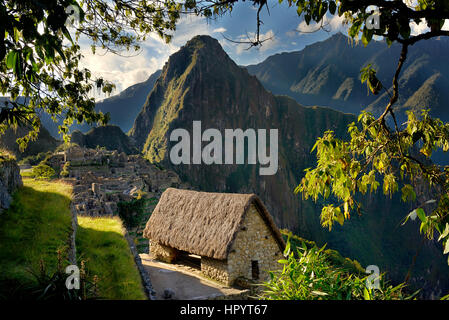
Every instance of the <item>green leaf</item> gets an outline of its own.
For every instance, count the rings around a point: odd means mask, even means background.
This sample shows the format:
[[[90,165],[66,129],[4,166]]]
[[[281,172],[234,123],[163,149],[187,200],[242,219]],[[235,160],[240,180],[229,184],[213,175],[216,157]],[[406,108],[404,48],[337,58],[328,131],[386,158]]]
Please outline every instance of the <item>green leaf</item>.
[[[15,51],[10,51],[7,56],[6,60],[6,64],[8,69],[13,69],[16,63],[17,55],[18,53]]]
[[[288,256],[288,255],[290,252],[291,245],[289,239],[290,241],[290,235],[289,238],[287,241],[286,246],[284,251],[284,255],[285,257]]]
[[[329,4],[329,12],[333,15],[335,14],[336,10],[337,6],[336,8],[336,4],[335,1],[330,1]]]
[[[363,29],[362,38],[362,42],[364,45],[366,47],[372,39],[373,35],[374,32],[366,27]]]
[[[407,184],[400,190],[402,191],[402,195],[401,198],[403,202],[411,201],[415,201],[416,199],[416,194],[413,187],[409,184]]]
[[[280,259],[282,260],[278,260],[278,263],[283,264],[288,264],[288,260],[284,259]]]
[[[427,219],[424,209],[420,208],[417,208],[416,211],[418,217],[423,223],[427,222]]]
[[[449,242],[447,239],[445,246],[444,252],[442,253],[446,254],[449,253]]]
[[[408,220],[410,218],[414,221],[416,218],[417,214],[417,210],[416,209],[412,211],[406,216],[406,217],[404,221],[401,225],[404,225]]]
[[[366,287],[365,289],[364,287],[364,292],[363,290],[364,295],[364,299],[367,300],[371,300],[371,297],[369,292]]]

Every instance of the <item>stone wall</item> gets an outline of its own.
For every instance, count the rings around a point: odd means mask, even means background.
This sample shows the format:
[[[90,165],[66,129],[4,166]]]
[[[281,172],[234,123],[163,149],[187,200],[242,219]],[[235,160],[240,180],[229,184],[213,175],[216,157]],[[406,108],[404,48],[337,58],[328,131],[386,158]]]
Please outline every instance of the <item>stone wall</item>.
[[[134,260],[141,277],[144,290],[147,296],[150,300],[156,300],[156,293],[153,289],[151,282],[150,277],[147,271],[144,267],[141,260],[139,253],[138,253],[134,242],[134,238],[130,237],[129,233],[126,231],[124,236],[127,241],[130,248],[130,250],[134,257]]]
[[[5,159],[0,157],[0,213],[4,210],[9,208],[12,201],[12,195],[17,189],[23,185],[22,179],[20,173],[20,169],[15,160],[11,159]]]
[[[155,242],[150,241],[149,245],[150,249],[150,253],[158,260],[163,261],[169,263],[171,263],[177,258],[179,251],[173,248],[162,245]]]
[[[280,265],[277,261],[282,258],[282,253],[268,226],[266,225],[255,206],[251,205],[246,215],[241,229],[237,234],[228,257],[228,264],[229,282],[232,282],[240,276],[248,279],[252,279],[252,261],[258,261],[259,277],[256,281],[267,281],[269,276],[268,271],[279,269]]]
[[[201,257],[201,270],[203,274],[211,278],[219,281],[228,285],[230,285],[228,273],[227,262],[224,260],[218,260],[210,258],[205,257]]]

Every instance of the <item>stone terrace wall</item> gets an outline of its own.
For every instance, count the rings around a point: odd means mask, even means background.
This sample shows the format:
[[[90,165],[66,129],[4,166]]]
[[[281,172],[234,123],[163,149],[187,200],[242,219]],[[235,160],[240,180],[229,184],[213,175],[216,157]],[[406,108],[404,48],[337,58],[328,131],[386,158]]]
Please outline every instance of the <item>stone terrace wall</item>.
[[[239,276],[252,280],[252,270],[251,261],[258,261],[259,269],[259,279],[256,281],[263,281],[268,280],[269,275],[267,271],[279,269],[280,265],[277,261],[282,258],[282,253],[276,241],[273,237],[270,230],[266,225],[255,206],[252,204],[247,213],[241,229],[237,234],[228,257],[228,264],[229,280],[232,284]]]

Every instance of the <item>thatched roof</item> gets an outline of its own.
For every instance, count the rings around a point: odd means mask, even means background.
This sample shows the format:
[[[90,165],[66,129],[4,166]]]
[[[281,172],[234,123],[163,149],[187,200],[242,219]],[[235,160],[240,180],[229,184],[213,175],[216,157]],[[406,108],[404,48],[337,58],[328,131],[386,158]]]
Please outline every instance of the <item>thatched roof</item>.
[[[281,235],[272,218],[259,198],[254,194],[241,194],[201,192],[168,188],[162,195],[144,230],[144,237],[161,244],[198,255],[222,260],[226,259],[234,239],[242,224],[247,211],[251,204],[254,204],[278,243],[282,251],[285,245]]]

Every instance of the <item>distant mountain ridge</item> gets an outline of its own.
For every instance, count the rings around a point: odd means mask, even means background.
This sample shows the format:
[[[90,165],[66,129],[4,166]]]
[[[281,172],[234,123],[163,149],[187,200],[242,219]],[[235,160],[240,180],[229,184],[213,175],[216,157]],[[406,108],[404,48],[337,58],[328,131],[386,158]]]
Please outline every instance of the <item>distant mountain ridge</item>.
[[[15,156],[19,160],[26,157],[31,155],[35,155],[42,152],[54,151],[61,142],[57,140],[50,134],[46,128],[41,126],[40,131],[38,135],[37,140],[29,142],[27,148],[22,152],[19,150],[19,146],[16,142],[17,138],[25,136],[30,130],[25,127],[19,127],[15,130],[12,128],[8,128],[0,137],[0,148],[8,151]]]
[[[139,113],[148,95],[151,91],[162,70],[158,70],[150,75],[146,81],[130,86],[118,94],[99,101],[96,105],[96,110],[104,113],[109,112],[111,117],[109,124],[116,125],[120,127],[125,133],[130,130],[138,113]],[[40,117],[42,123],[54,137],[60,138],[58,131],[58,123],[55,123],[48,114],[42,113],[41,112]],[[71,132],[78,130],[84,133],[88,132],[93,127],[85,123],[79,124],[75,122],[70,129]]]
[[[291,96],[303,105],[324,105],[340,111],[358,114],[362,110],[368,110],[378,115],[385,107],[389,98],[388,93],[384,91],[378,96],[368,95],[366,86],[360,83],[360,69],[370,63],[378,70],[378,77],[386,87],[390,88],[400,52],[400,46],[396,44],[389,48],[384,41],[372,41],[366,48],[361,44],[351,44],[351,40],[340,32],[325,40],[312,44],[300,51],[282,53],[271,56],[261,63],[247,66],[248,72],[258,78],[266,88],[276,94],[285,94]],[[422,41],[410,47],[408,56],[399,80],[400,88],[400,97],[397,105],[402,110],[409,108],[419,110],[425,107],[432,109],[432,115],[440,118],[444,121],[449,121],[449,60],[447,56],[449,49],[449,39],[443,38],[437,39]]]
[[[87,133],[84,134],[78,130],[72,132],[71,137],[71,142],[75,143],[83,147],[90,148],[103,147],[107,150],[116,150],[119,152],[123,152],[127,154],[138,154],[139,152],[131,138],[124,134],[119,126],[111,125],[104,126],[96,127],[90,129]]]

